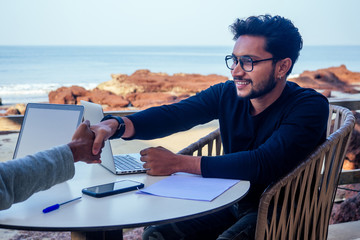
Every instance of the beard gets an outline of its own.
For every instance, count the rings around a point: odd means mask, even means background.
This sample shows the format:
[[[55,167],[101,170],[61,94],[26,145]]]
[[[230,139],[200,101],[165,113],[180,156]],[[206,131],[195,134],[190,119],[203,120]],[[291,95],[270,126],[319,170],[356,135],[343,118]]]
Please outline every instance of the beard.
[[[258,85],[256,89],[252,88],[250,92],[246,95],[248,96],[243,96],[243,98],[252,99],[260,97],[265,95],[270,92],[275,88],[276,84],[276,79],[274,76],[274,69],[272,73],[270,73],[266,81],[264,81],[259,85]],[[253,87],[253,83],[250,79],[250,83]]]

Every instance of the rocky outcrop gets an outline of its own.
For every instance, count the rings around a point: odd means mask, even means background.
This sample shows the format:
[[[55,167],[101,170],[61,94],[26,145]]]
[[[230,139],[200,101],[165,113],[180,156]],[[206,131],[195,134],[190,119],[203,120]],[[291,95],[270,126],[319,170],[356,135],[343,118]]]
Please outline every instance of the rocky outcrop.
[[[97,88],[110,91],[115,94],[125,96],[131,93],[166,92],[174,94],[172,95],[187,94],[192,95],[217,83],[227,80],[227,77],[213,74],[213,75],[188,74],[180,73],[169,75],[165,73],[153,73],[148,70],[138,70],[129,76],[124,74],[112,74],[112,80],[101,84]]]
[[[0,113],[0,116],[18,115],[24,115],[26,107],[26,105],[22,103],[18,104],[2,109],[4,112],[5,113]]]
[[[288,80],[295,82],[303,87],[311,88],[319,90],[328,90],[324,93],[327,97],[331,96],[331,91],[339,91],[347,93],[359,93],[360,91],[355,88],[360,86],[360,72],[352,72],[347,69],[345,65],[342,65],[338,67],[332,67],[324,69],[320,69],[315,71],[305,71],[297,77]]]
[[[158,106],[164,104],[169,104],[177,102],[181,100],[190,96],[190,95],[186,94],[180,95],[177,96],[167,92],[146,92],[141,94],[137,93],[131,93],[126,96],[128,97],[126,97],[133,107],[140,109],[142,109],[154,106]]]
[[[90,91],[82,87],[76,86],[69,87],[62,87],[56,90],[49,93],[49,103],[58,104],[80,104],[80,100],[83,100],[92,102],[107,106],[110,106],[116,108],[123,108],[128,106],[129,102],[122,97],[114,94],[108,91],[101,90],[96,88]]]
[[[76,104],[77,102],[77,97],[80,96],[84,96],[87,94],[87,90],[85,88],[78,86],[74,86],[70,87],[63,87],[57,89],[57,90],[49,92],[49,103],[56,104]]]
[[[125,74],[113,74],[111,80],[100,84],[94,89],[90,91],[78,86],[67,87],[63,87],[49,93],[49,102],[60,104],[79,104],[80,100],[84,100],[94,102],[103,105],[105,111],[114,110],[124,110],[130,108],[143,109],[164,104],[170,104],[181,100],[209,87],[210,86],[227,80],[226,76],[214,75],[186,74],[179,73],[179,74],[170,75],[163,73],[153,73],[148,70],[139,70],[129,76]]]
[[[346,188],[347,190],[338,189],[337,196],[345,197],[345,201],[344,201],[340,203],[334,203],[333,207],[330,220],[330,224],[342,223],[343,222],[355,221],[360,219],[360,184],[352,184],[354,185],[350,185],[340,186]]]

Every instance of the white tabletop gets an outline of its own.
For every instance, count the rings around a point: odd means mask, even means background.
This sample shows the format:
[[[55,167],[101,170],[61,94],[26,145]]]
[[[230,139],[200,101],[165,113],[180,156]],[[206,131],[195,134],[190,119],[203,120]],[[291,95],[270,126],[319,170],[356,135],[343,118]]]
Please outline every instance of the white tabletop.
[[[221,209],[232,204],[242,198],[247,192],[250,185],[248,181],[241,181],[211,202],[188,200],[160,197],[142,194],[136,194],[134,191],[101,198],[96,198],[85,195],[80,192],[83,188],[125,179],[130,179],[144,183],[146,187],[164,178],[165,177],[152,177],[145,174],[115,175],[110,172],[99,165],[95,164],[76,163],[76,173],[73,179],[61,184],[54,186],[48,190],[37,193],[24,202],[15,204],[9,209],[0,212],[0,227],[16,229],[37,230],[72,231],[79,231],[112,230],[142,226],[158,223],[172,222],[186,219],[201,215]],[[82,199],[62,206],[58,210],[45,214],[41,211],[45,208],[51,205],[64,202],[82,195]]]

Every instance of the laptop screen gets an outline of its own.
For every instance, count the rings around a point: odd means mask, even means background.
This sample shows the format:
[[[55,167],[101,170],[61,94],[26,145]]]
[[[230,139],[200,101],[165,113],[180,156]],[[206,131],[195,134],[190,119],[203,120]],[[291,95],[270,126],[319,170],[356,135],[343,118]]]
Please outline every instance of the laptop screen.
[[[76,129],[82,120],[84,106],[76,105],[46,104],[34,103],[28,103],[25,113],[24,118],[18,139],[13,158],[19,158],[63,144],[69,143]]]

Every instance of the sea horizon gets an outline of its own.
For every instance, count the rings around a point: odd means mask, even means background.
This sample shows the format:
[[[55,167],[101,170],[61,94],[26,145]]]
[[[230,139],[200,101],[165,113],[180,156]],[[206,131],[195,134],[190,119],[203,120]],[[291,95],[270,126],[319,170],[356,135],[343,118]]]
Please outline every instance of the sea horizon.
[[[125,74],[130,75],[141,69],[146,69],[156,73],[162,72],[171,75],[177,73],[200,74],[204,75],[215,74],[226,76],[231,79],[230,71],[226,68],[224,60],[225,55],[231,54],[233,46],[65,46],[49,46],[45,45],[27,46],[14,46],[0,46],[0,97],[4,105],[32,102],[48,102],[47,96],[49,92],[63,86],[77,85],[89,89],[95,88],[98,84],[111,80],[111,74]],[[360,73],[360,45],[330,46],[317,46],[304,46],[289,78],[297,76],[306,70],[313,71],[319,69],[344,65],[351,71]]]

